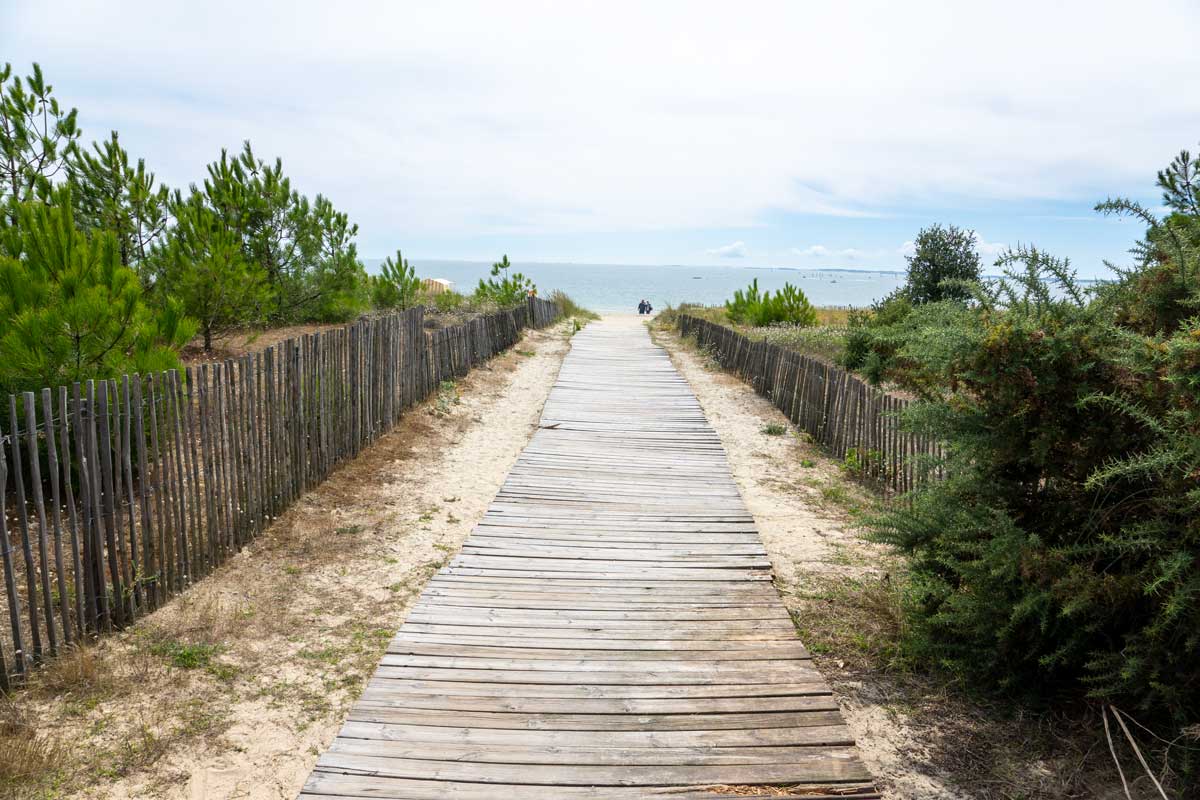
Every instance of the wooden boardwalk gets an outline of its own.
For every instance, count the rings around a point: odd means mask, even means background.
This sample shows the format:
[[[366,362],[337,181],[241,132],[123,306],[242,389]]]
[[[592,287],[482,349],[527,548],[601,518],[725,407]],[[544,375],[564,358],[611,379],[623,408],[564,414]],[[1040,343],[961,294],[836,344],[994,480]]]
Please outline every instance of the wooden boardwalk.
[[[332,746],[320,758],[300,797],[489,799],[691,797],[753,794],[752,786],[794,786],[803,797],[877,798],[827,685],[809,659],[774,588],[765,550],[729,472],[723,448],[686,383],[636,319],[595,322],[576,336],[544,410],[542,423],[464,549],[428,584]]]

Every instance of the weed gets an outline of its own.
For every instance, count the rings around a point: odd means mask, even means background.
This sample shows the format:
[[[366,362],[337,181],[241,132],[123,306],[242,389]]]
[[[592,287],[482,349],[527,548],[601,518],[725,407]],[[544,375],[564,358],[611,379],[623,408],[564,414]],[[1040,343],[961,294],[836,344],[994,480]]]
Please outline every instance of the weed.
[[[176,640],[166,639],[151,644],[150,651],[154,654],[165,658],[175,667],[181,669],[189,669],[208,668],[221,649],[219,645],[207,643],[187,643]]]
[[[343,526],[334,530],[335,535],[352,535],[360,533],[365,530],[365,526],[356,524],[356,525]]]
[[[761,432],[766,435],[773,436],[782,436],[787,432],[787,428],[785,425],[777,423],[769,423],[762,428]]]
[[[804,458],[799,461],[801,468],[811,468],[815,467],[815,463],[812,459]]]

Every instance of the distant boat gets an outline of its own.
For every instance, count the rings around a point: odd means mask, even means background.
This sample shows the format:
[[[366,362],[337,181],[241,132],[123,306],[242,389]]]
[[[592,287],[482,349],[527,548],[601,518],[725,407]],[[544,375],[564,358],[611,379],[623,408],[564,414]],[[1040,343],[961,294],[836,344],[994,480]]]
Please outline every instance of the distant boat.
[[[702,276],[693,276],[692,279],[694,280],[698,280],[702,279]]]

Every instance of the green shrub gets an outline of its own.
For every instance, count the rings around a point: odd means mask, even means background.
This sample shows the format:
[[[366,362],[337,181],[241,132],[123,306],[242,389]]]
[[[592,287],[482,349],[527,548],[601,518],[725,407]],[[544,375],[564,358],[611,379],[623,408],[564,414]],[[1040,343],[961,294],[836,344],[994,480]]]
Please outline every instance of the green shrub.
[[[725,304],[728,318],[734,322],[753,326],[766,326],[774,324],[785,324],[803,327],[816,325],[817,313],[801,290],[788,283],[773,295],[769,290],[760,294],[756,278],[746,290],[736,290],[734,298]]]
[[[62,188],[53,191],[46,203],[35,201],[10,206],[16,223],[0,222],[0,390],[13,392],[53,387],[90,379],[113,378],[125,373],[145,373],[179,367],[177,351],[195,332],[195,327],[183,318],[181,306],[170,297],[157,309],[146,304],[137,274],[120,263],[116,238],[109,232],[83,233],[74,223],[70,190]]]
[[[914,242],[914,253],[908,257],[907,279],[905,291],[910,301],[916,304],[954,300],[965,301],[972,295],[969,286],[980,279],[980,258],[975,249],[976,236],[973,231],[960,229],[953,225],[945,227],[936,224],[919,232]]]
[[[371,300],[374,307],[381,310],[402,310],[416,306],[422,287],[422,283],[415,270],[398,250],[394,261],[390,256],[382,263],[380,274],[371,278]]]
[[[856,370],[863,367],[871,353],[875,353],[877,368],[882,370],[893,354],[883,347],[879,331],[891,328],[904,320],[914,307],[904,290],[900,289],[873,304],[870,309],[852,311],[849,317],[845,348],[841,363],[848,368]]]
[[[911,557],[912,583],[907,598],[909,652],[950,670],[972,686],[1025,694],[1074,690],[1141,708],[1180,725],[1200,715],[1200,366],[1200,319],[1190,317],[1174,334],[1146,336],[1122,326],[1115,293],[1105,302],[1093,301],[1077,288],[1066,263],[1033,249],[1022,249],[1000,258],[1009,276],[980,295],[976,307],[940,302],[915,309],[894,329],[907,327],[902,340],[891,340],[899,366],[892,374],[921,399],[907,414],[906,425],[946,443],[945,481],[922,484],[910,495],[911,505],[899,506],[871,521],[872,537],[897,546]]]
[[[437,293],[432,295],[432,305],[440,312],[445,313],[457,310],[464,306],[466,299],[462,294],[454,291],[447,291]]]
[[[505,254],[501,261],[494,264],[491,271],[491,278],[487,280],[481,279],[475,291],[475,300],[485,302],[492,302],[501,307],[510,307],[525,301],[526,297],[537,290],[535,284],[520,272],[509,273],[512,265]]]

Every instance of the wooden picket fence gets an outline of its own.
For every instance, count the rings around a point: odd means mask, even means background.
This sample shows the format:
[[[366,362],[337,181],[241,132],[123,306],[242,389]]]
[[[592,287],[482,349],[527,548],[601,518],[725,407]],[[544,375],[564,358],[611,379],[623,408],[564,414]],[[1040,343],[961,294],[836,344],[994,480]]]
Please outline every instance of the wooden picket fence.
[[[0,447],[0,543],[7,626],[0,625],[0,690],[6,691],[36,664],[85,638],[128,625],[212,571],[251,540],[298,497],[395,425],[404,412],[434,392],[442,381],[465,375],[472,367],[515,344],[526,326],[545,327],[560,316],[556,303],[531,297],[522,305],[432,332],[425,331],[423,308],[354,323],[339,329],[300,336],[236,359],[152,375],[131,375],[10,396]]]
[[[724,367],[752,385],[757,393],[769,399],[790,421],[860,478],[884,492],[902,494],[922,481],[941,477],[942,444],[902,428],[899,417],[912,401],[880,390],[853,373],[818,359],[761,340],[755,341],[729,327],[682,313],[677,320],[681,335],[692,337]]]

